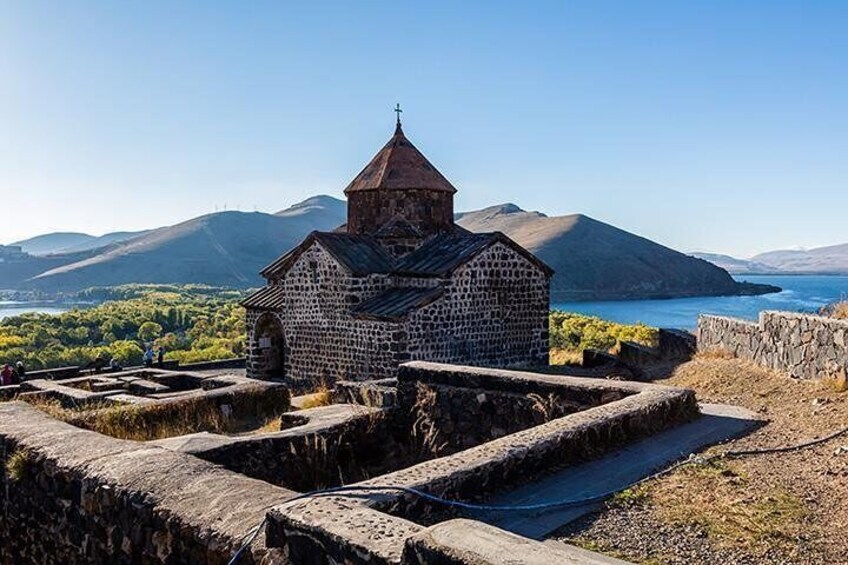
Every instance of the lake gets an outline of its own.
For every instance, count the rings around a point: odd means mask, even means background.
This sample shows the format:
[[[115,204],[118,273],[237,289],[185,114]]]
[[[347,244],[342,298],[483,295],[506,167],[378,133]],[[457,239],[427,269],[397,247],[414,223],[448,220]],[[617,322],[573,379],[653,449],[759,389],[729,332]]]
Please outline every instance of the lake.
[[[678,299],[556,303],[553,308],[592,315],[622,323],[635,323],[640,322],[657,327],[674,327],[694,330],[699,313],[718,314],[754,320],[762,310],[780,310],[814,312],[823,306],[848,296],[848,276],[744,276],[737,279],[752,282],[776,285],[784,289],[779,293],[757,296],[688,298]],[[0,302],[0,319],[28,312],[40,312],[54,314],[66,311],[72,307],[53,303]]]
[[[31,312],[35,312],[51,314],[56,314],[64,312],[71,308],[52,303],[26,302],[0,301],[0,320],[9,317]]]
[[[750,282],[775,285],[784,289],[779,293],[755,296],[689,298],[658,300],[556,303],[552,306],[557,309],[592,315],[622,323],[635,323],[640,322],[657,327],[673,327],[692,330],[696,327],[698,313],[717,314],[755,320],[762,310],[777,310],[815,312],[823,306],[848,296],[848,276],[746,276],[735,277]]]

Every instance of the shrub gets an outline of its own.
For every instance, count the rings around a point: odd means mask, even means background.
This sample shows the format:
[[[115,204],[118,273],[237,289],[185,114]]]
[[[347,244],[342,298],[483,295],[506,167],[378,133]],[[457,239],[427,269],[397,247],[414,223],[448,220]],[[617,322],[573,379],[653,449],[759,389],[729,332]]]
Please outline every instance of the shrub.
[[[596,317],[558,311],[553,311],[550,316],[550,343],[552,348],[570,351],[581,351],[588,348],[600,349],[608,351],[615,347],[619,341],[632,341],[649,346],[655,346],[657,339],[657,330],[644,324],[626,325],[608,321]]]

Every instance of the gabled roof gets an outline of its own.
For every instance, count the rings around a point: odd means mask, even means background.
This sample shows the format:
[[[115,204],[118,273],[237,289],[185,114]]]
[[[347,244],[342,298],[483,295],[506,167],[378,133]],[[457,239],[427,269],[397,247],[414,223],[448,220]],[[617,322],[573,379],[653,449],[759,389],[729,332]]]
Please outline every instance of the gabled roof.
[[[444,233],[436,236],[408,255],[404,257],[396,264],[394,272],[400,275],[423,276],[444,276],[470,260],[483,250],[496,243],[501,243],[514,250],[545,272],[549,276],[553,275],[553,270],[531,253],[500,232],[486,233],[471,233],[464,230],[451,233]]]
[[[241,306],[262,310],[279,308],[283,305],[284,291],[283,287],[279,285],[269,285],[258,290],[250,295],[240,302]]]
[[[312,233],[299,245],[263,269],[260,274],[267,277],[285,270],[307,249],[316,241],[342,265],[355,275],[390,273],[393,269],[394,259],[371,236],[332,232],[316,232]]]
[[[394,135],[344,190],[345,194],[353,192],[372,190],[389,190],[422,189],[444,191],[455,193],[456,189],[424,156],[404,135],[399,122]]]
[[[430,304],[443,295],[443,288],[400,287],[402,288],[391,288],[351,309],[354,316],[366,318],[391,320],[400,318],[414,310]]]
[[[447,275],[470,260],[483,250],[496,243],[501,243],[512,249],[542,270],[550,277],[554,271],[531,253],[500,232],[486,233],[471,233],[464,230],[457,230],[453,232],[439,234],[431,238],[414,251],[398,260],[393,257],[371,236],[331,232],[313,232],[299,245],[261,271],[266,278],[283,272],[299,258],[301,254],[315,242],[319,242],[338,262],[355,276],[363,276],[371,274],[392,274],[421,277],[439,277]]]

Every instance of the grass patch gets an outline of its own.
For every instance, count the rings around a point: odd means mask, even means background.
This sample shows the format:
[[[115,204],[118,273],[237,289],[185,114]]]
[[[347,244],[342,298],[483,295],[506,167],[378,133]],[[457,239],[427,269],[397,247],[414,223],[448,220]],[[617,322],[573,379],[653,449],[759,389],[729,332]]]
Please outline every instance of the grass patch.
[[[613,508],[628,508],[646,505],[650,499],[647,488],[643,485],[640,485],[620,491],[607,502],[607,506]]]
[[[26,478],[29,473],[29,467],[32,460],[32,453],[27,449],[21,448],[14,451],[12,455],[6,460],[5,471],[10,480],[14,482],[20,481]]]
[[[734,466],[723,462],[719,462],[711,465],[687,467],[655,483],[647,492],[648,499],[660,517],[668,523],[701,527],[718,545],[741,546],[752,549],[777,545],[791,546],[804,532],[804,520],[809,512],[800,499],[782,488],[763,484],[752,486],[748,478]]]
[[[332,398],[331,391],[325,388],[309,395],[307,397],[300,405],[300,409],[304,410],[307,409],[325,406],[332,404]]]
[[[555,348],[550,350],[550,365],[578,365],[582,364],[582,351],[569,350]]]
[[[824,307],[821,311],[822,315],[828,316],[840,319],[848,319],[848,300],[844,299]]]
[[[266,425],[288,409],[288,392],[283,389],[258,389],[243,391],[227,399],[200,397],[175,402],[141,405],[118,405],[103,403],[91,404],[79,407],[64,407],[58,400],[28,399],[31,404],[54,418],[77,426],[120,439],[147,441],[179,436],[202,431],[225,434],[237,434]]]

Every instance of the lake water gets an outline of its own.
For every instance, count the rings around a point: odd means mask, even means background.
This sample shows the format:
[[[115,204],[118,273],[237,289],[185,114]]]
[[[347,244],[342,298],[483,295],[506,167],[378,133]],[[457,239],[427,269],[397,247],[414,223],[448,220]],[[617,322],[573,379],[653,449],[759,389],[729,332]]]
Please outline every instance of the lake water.
[[[58,314],[66,311],[70,308],[54,304],[0,301],[0,320],[9,317],[31,312],[37,312],[51,314]]]
[[[815,312],[823,306],[848,296],[848,276],[743,276],[736,279],[757,283],[772,284],[784,289],[779,293],[756,296],[691,298],[657,300],[559,303],[552,306],[557,309],[593,315],[621,323],[633,323],[642,322],[651,326],[693,329],[697,324],[697,317],[699,313],[724,315],[753,320],[764,310],[780,310],[804,312]]]
[[[592,315],[622,323],[635,323],[640,322],[657,327],[672,327],[692,329],[696,326],[698,313],[725,315],[754,320],[762,310],[781,310],[807,312],[815,312],[823,306],[848,296],[848,276],[745,276],[736,278],[752,282],[776,285],[784,289],[779,293],[757,296],[690,298],[657,300],[586,302],[556,303],[553,308]],[[54,314],[66,311],[71,307],[47,303],[0,302],[0,319],[28,312],[40,312]]]

